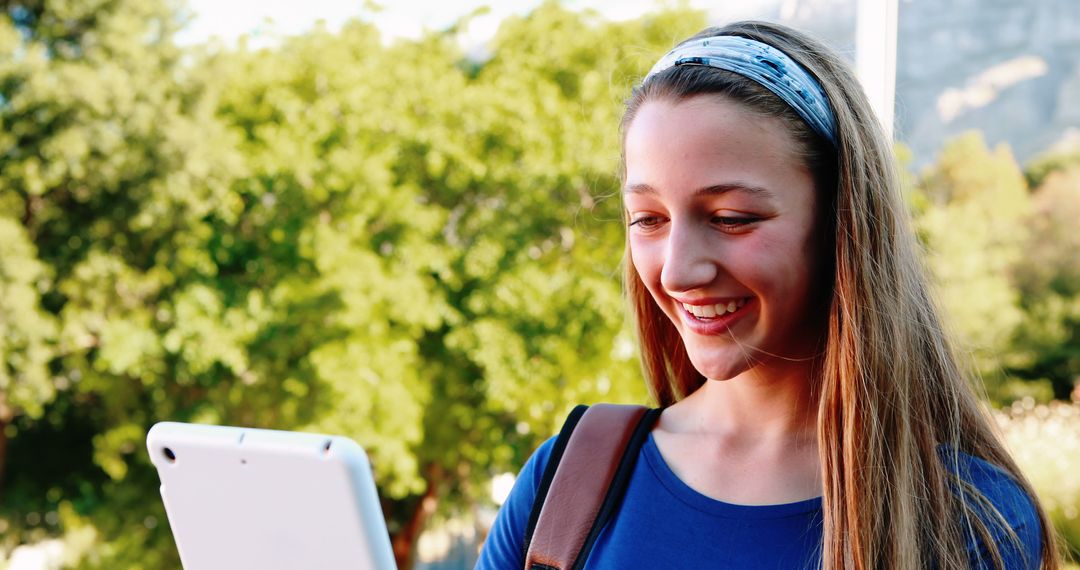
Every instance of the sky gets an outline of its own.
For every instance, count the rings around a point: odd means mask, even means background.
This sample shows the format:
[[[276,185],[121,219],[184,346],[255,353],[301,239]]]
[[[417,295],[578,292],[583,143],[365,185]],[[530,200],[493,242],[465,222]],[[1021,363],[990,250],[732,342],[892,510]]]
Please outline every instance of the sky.
[[[312,0],[186,0],[194,18],[176,39],[182,44],[204,43],[214,36],[231,45],[240,35],[249,34],[255,42],[268,41],[274,36],[299,34],[308,30],[321,18],[332,31],[348,20],[357,17],[373,22],[387,39],[419,37],[425,31],[445,28],[461,17],[484,5],[490,8],[489,12],[473,19],[464,35],[465,43],[481,44],[494,35],[499,23],[509,15],[524,14],[537,6],[540,0]],[[573,10],[590,8],[613,20],[631,19],[662,6],[660,0],[563,0],[564,5]],[[686,0],[691,7],[710,9],[710,14],[716,13],[718,4],[722,6],[723,17],[732,19],[752,16],[769,6],[776,6],[782,0],[743,0],[722,2],[701,0]]]

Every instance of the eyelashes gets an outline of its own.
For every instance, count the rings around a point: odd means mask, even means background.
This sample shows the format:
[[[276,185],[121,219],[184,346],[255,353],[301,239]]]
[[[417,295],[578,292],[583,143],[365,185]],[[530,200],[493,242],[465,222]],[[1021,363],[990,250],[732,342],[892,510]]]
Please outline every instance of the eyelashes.
[[[659,216],[645,215],[647,216],[641,216],[634,219],[627,225],[631,227],[636,226],[640,228],[650,228],[659,224]]]
[[[731,228],[741,228],[753,224],[762,220],[760,217],[748,216],[716,216],[712,218],[712,223],[721,226]]]
[[[710,218],[710,223],[724,231],[737,232],[745,229],[765,219],[757,216],[714,216]],[[666,220],[660,216],[648,214],[639,216],[634,218],[629,222],[628,227],[646,232],[653,231],[662,225]]]

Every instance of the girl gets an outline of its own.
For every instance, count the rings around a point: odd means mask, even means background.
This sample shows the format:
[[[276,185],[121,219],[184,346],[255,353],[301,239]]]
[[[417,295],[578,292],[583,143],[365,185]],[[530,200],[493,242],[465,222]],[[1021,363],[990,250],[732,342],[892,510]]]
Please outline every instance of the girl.
[[[662,412],[639,454],[620,509],[595,542],[586,568],[1058,568],[1051,528],[1030,486],[995,435],[945,336],[917,254],[889,144],[848,66],[823,44],[781,25],[744,22],[701,32],[666,54],[632,93],[623,120],[623,197],[627,222],[626,289],[632,305],[648,384]],[[549,440],[529,459],[482,550],[478,568],[522,568],[525,525],[553,444]]]

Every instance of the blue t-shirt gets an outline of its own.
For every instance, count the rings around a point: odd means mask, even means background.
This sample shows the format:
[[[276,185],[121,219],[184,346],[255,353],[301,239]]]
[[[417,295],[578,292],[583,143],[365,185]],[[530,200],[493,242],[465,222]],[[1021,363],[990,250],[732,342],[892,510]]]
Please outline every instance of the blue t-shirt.
[[[665,568],[798,569],[820,568],[823,512],[820,498],[780,505],[752,506],[731,504],[704,496],[681,481],[664,461],[650,433],[641,450],[619,512],[598,537],[585,568],[589,569]],[[1040,524],[1032,501],[1004,471],[978,458],[961,454],[966,479],[987,496],[1022,540],[1022,552],[999,540],[1007,569],[1038,568],[1041,551]],[[496,519],[480,555],[476,570],[507,570],[524,568],[524,533],[535,496],[554,443],[554,437],[543,444],[527,462]],[[988,556],[980,563],[981,545],[975,541],[968,547],[973,568],[993,568]]]

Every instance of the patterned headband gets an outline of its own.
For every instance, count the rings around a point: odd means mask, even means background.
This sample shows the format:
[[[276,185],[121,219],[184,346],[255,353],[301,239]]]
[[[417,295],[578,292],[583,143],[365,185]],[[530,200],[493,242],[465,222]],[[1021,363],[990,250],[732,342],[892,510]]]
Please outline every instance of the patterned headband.
[[[818,81],[801,66],[781,51],[767,44],[737,36],[724,35],[687,41],[673,49],[657,62],[646,77],[645,81],[660,72],[675,66],[686,65],[701,65],[730,71],[751,79],[765,87],[785,101],[816,131],[836,146],[836,122],[823,90]]]

